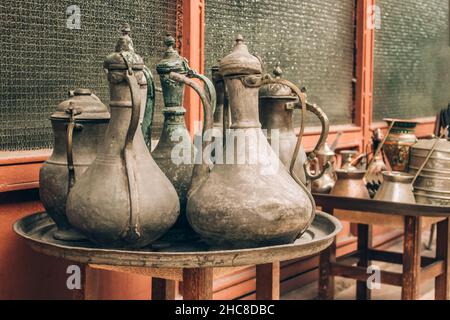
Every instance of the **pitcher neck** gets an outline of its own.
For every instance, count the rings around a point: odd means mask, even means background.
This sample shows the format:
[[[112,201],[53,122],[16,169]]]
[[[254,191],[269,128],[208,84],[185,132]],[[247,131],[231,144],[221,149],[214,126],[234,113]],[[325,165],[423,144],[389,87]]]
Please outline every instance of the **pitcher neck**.
[[[231,129],[260,128],[258,105],[258,101],[259,87],[249,87],[245,86],[240,77],[225,77],[225,83],[229,98],[229,102],[231,113]]]

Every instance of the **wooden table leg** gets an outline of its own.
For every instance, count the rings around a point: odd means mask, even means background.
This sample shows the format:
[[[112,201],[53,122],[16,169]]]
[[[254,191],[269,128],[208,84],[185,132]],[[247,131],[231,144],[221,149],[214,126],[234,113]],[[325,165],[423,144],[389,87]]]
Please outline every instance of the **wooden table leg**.
[[[371,226],[364,224],[358,224],[357,227],[358,228],[357,235],[357,249],[359,253],[359,258],[357,266],[366,268],[369,267],[369,262],[367,253],[371,246],[371,241],[372,237],[371,230]],[[367,285],[367,281],[357,281],[356,288],[356,296],[357,300],[369,300],[371,297],[371,292]]]
[[[323,300],[330,300],[334,299],[335,286],[334,285],[334,277],[331,273],[331,263],[336,262],[336,237],[332,244],[326,249],[320,253],[319,264],[318,299]],[[333,213],[333,209],[323,207],[322,210],[332,215]]]
[[[256,300],[279,300],[280,296],[280,262],[275,262],[271,263],[259,265],[256,266]]]
[[[450,268],[449,266],[450,262],[449,229],[450,227],[449,218],[444,219],[446,220],[440,221],[437,225],[437,230],[436,253],[436,259],[443,260],[444,262],[444,273],[435,278],[435,300],[446,300],[450,299],[449,280],[450,282]]]
[[[152,278],[152,300],[175,300],[176,296],[176,281],[174,280],[169,280],[158,278]]]
[[[417,300],[420,296],[420,272],[421,268],[420,264],[421,256],[420,254],[421,250],[421,217],[405,216],[404,225],[404,241],[403,264],[402,289],[402,300]]]
[[[213,268],[187,268],[183,270],[183,300],[212,300],[213,296],[213,292],[212,288],[213,284]]]

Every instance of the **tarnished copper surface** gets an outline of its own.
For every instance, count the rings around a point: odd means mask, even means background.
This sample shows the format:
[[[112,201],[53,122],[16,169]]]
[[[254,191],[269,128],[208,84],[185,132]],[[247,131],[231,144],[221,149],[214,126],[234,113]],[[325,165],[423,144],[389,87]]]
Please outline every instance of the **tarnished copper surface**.
[[[67,216],[71,224],[91,240],[105,247],[120,247],[137,248],[145,246],[162,236],[175,222],[179,214],[179,203],[175,189],[154,161],[144,141],[140,124],[140,111],[143,95],[142,88],[146,82],[143,59],[133,51],[133,43],[127,31],[117,41],[115,52],[108,56],[104,63],[110,88],[111,121],[95,160],[73,187],[67,200]]]
[[[41,168],[39,178],[40,186],[39,190],[42,203],[59,228],[59,232],[54,234],[59,238],[76,240],[83,237],[73,231],[66,215],[66,207],[67,195],[77,179],[81,176],[96,157],[98,146],[102,143],[108,124],[110,116],[106,106],[89,89],[77,89],[69,93],[69,98],[59,104],[56,110],[50,117],[52,123],[54,139],[54,148],[50,157]]]
[[[243,156],[244,162],[238,163],[235,157],[222,164],[217,163],[210,169],[207,164],[196,165],[199,169],[196,175],[195,168],[191,187],[188,198],[187,213],[191,226],[209,243],[229,248],[253,247],[291,243],[308,228],[314,216],[315,207],[311,194],[301,181],[293,180],[269,145],[261,130],[258,109],[258,94],[260,86],[273,81],[290,87],[304,104],[306,100],[303,93],[291,83],[283,79],[271,79],[261,75],[261,65],[259,59],[249,53],[242,37],[238,35],[233,52],[221,60],[219,70],[224,79],[231,109],[231,129],[247,136],[252,136],[262,152],[256,150],[255,142],[251,149],[248,143],[237,140],[233,147],[225,143],[223,155],[227,155],[228,147],[233,151],[233,157]],[[302,134],[299,135],[289,170],[291,170],[300,146]],[[203,127],[207,130],[212,128],[213,124],[212,114],[207,110],[211,118],[205,113],[206,125]],[[252,155],[257,157],[256,163],[251,161]],[[273,172],[267,172],[274,167],[278,168]]]

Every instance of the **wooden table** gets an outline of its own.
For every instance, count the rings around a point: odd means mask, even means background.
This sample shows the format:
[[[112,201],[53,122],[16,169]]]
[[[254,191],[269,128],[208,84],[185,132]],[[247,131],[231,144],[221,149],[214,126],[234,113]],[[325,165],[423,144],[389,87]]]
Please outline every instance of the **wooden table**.
[[[321,253],[320,260],[319,299],[332,299],[334,295],[334,276],[340,276],[357,280],[357,299],[370,299],[371,293],[367,286],[367,279],[372,275],[366,270],[372,261],[379,261],[403,265],[403,273],[381,270],[381,283],[402,287],[402,299],[409,300],[420,299],[420,284],[431,279],[435,278],[435,298],[445,300],[450,298],[449,291],[450,272],[449,267],[450,258],[449,239],[449,227],[450,207],[399,203],[315,194],[316,204],[328,213],[333,214],[340,219],[349,221],[358,224],[357,245],[357,250],[344,257],[336,258],[336,245],[333,244]],[[394,227],[403,227],[404,233],[403,254],[386,251],[376,250],[371,247],[371,225],[382,225]],[[437,223],[436,258],[421,257],[421,235],[423,226]],[[356,266],[352,265],[356,262]]]
[[[215,250],[202,241],[165,246],[156,245],[149,249],[135,250],[102,249],[89,242],[75,243],[61,241],[53,238],[56,226],[46,213],[38,213],[18,220],[14,226],[15,232],[25,239],[34,250],[49,255],[87,264],[94,268],[145,275],[158,279],[154,281],[156,298],[163,299],[174,298],[173,294],[175,281],[183,281],[183,298],[187,300],[201,300],[212,299],[212,291],[213,279],[222,275],[231,268],[256,265],[257,280],[256,285],[256,299],[270,300],[279,298],[279,262],[313,255],[322,251],[332,244],[337,233],[341,230],[342,226],[336,218],[322,212],[317,212],[313,223],[303,235],[292,244],[245,249],[227,250]]]

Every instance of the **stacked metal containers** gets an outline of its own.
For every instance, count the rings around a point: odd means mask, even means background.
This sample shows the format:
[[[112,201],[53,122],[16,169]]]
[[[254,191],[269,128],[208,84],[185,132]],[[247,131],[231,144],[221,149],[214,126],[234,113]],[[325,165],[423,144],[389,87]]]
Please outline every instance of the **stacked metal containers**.
[[[414,193],[417,203],[446,206],[450,205],[450,141],[445,139],[422,139],[412,146],[410,159],[409,170],[410,174],[416,174],[419,169],[424,165],[422,169],[414,183]],[[429,154],[429,160],[426,159]]]

